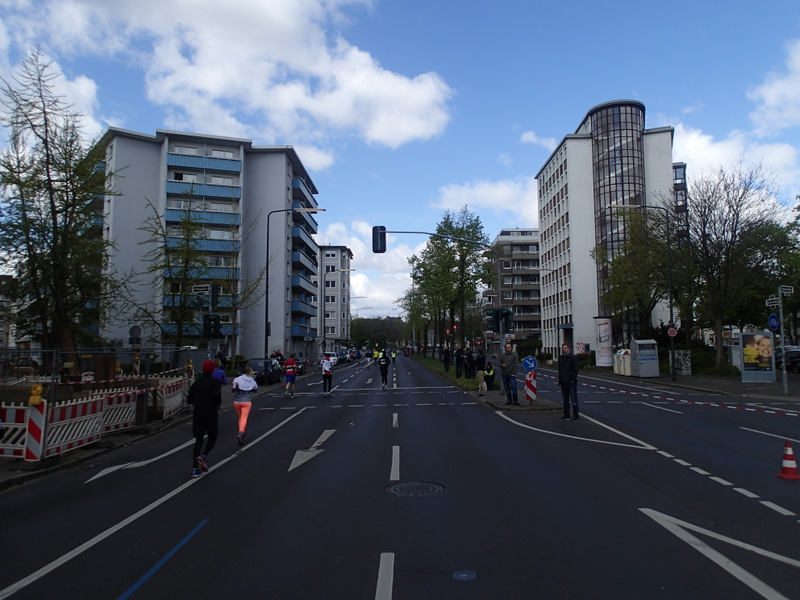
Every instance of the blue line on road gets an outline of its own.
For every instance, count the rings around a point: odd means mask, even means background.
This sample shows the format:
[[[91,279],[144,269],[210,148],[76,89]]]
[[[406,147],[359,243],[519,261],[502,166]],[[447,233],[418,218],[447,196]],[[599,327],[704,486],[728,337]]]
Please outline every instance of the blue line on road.
[[[200,523],[184,538],[174,547],[123,594],[117,600],[126,600],[131,597],[136,590],[140,587],[151,577],[182,547],[209,521],[206,519]]]

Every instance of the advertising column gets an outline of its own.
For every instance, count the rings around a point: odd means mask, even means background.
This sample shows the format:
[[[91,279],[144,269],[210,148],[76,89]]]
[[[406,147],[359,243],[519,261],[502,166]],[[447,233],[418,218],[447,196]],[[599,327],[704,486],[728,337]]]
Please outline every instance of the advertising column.
[[[595,317],[596,339],[596,366],[609,367],[613,366],[613,359],[611,333],[611,319],[607,317]]]

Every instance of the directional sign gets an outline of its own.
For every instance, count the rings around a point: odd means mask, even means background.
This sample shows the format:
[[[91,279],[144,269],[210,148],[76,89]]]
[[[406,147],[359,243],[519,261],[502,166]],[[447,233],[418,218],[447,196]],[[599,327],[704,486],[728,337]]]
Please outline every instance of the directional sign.
[[[774,332],[778,330],[779,326],[779,317],[773,313],[768,316],[768,326],[770,330]]]
[[[192,285],[192,294],[201,295],[210,295],[211,291],[211,284],[202,284],[200,285]]]
[[[771,298],[767,298],[765,302],[766,306],[771,307],[778,306],[780,301],[779,302],[779,298],[775,297],[769,297]]]
[[[780,290],[783,295],[789,295],[793,294],[794,291],[793,286],[785,285],[780,285]]]
[[[532,371],[536,369],[538,364],[536,360],[533,356],[528,356],[523,359],[523,366],[527,371]]]

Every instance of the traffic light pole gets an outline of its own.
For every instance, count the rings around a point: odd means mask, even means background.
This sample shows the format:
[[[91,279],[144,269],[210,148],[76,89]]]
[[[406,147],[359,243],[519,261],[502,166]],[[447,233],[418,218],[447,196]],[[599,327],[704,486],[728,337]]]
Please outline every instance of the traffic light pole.
[[[500,255],[493,246],[480,241],[427,232],[417,231],[387,231],[385,226],[373,226],[373,253],[384,253],[387,247],[385,235],[388,233],[397,234],[410,234],[423,235],[483,246],[492,251],[495,256],[497,268],[497,295],[498,301],[497,310],[502,312],[501,269]],[[505,342],[503,327],[503,318],[500,314],[499,327],[500,346],[498,354],[502,354]]]

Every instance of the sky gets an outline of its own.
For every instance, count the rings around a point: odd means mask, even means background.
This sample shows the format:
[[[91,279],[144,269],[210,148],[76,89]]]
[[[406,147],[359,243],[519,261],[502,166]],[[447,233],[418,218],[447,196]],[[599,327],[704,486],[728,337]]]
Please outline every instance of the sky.
[[[616,99],[633,99],[646,105],[646,128],[674,127],[673,161],[686,162],[689,179],[719,168],[761,163],[773,173],[787,208],[800,193],[800,7],[795,0],[717,0],[634,3],[627,1],[439,0],[0,0],[0,77],[9,82],[22,58],[37,46],[58,74],[57,91],[82,114],[86,135],[95,139],[111,125],[152,135],[159,129],[251,139],[255,145],[293,145],[319,191],[318,245],[347,245],[352,251],[352,311],[362,317],[401,316],[395,301],[410,287],[408,258],[422,250],[425,235],[389,234],[386,254],[371,253],[371,228],[383,224],[388,230],[433,232],[447,211],[469,210],[479,216],[490,241],[504,228],[539,226],[535,176],[563,137],[574,132],[591,107]]]

